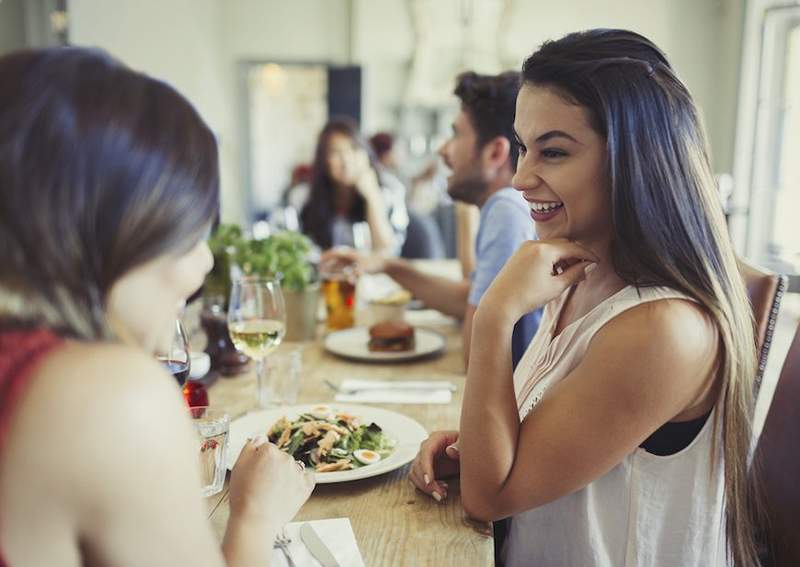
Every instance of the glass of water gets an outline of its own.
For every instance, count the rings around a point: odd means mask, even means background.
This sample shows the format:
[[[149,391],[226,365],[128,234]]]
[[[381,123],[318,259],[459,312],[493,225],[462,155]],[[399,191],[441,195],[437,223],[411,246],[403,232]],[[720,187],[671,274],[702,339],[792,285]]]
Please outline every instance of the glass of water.
[[[302,370],[302,349],[298,347],[289,347],[272,354],[266,363],[268,371],[268,378],[262,386],[268,388],[268,392],[261,393],[261,397],[271,400],[271,405],[279,406],[296,404],[300,385],[300,377]]]
[[[204,498],[220,493],[224,485],[226,470],[226,452],[230,421],[229,415],[224,410],[206,407],[195,407],[190,409],[190,415],[198,436],[199,448],[199,460],[201,475],[202,489],[201,493]]]

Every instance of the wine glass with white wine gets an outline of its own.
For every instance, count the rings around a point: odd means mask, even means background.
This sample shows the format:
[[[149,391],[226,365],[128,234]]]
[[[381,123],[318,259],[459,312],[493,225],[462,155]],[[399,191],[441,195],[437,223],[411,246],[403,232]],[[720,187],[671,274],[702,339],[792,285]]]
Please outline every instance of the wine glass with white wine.
[[[257,276],[244,276],[234,280],[228,309],[228,330],[235,348],[257,361],[257,397],[260,407],[268,407],[272,402],[273,397],[270,392],[269,382],[264,374],[264,359],[279,346],[284,336],[286,319],[284,302],[279,280],[272,278]]]

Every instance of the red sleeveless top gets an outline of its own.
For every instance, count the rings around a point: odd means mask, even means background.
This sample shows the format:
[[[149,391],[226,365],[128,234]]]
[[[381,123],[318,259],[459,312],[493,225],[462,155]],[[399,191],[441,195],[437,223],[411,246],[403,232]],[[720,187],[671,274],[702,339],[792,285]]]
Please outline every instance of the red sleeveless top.
[[[21,400],[30,381],[30,377],[39,364],[52,349],[62,343],[62,339],[48,330],[42,329],[33,330],[18,330],[0,331],[0,456],[4,451],[10,424],[17,406]],[[8,567],[5,561],[0,548],[0,567]]]

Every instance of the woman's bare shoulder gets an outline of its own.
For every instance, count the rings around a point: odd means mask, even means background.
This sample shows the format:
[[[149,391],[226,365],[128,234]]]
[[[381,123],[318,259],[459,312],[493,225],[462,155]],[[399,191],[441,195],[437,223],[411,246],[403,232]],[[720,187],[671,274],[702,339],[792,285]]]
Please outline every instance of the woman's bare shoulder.
[[[196,441],[177,382],[152,358],[139,350],[116,344],[91,344],[68,341],[40,363],[15,413],[8,443],[0,459],[14,463],[0,479],[0,496],[15,495],[0,501],[4,512],[15,518],[15,530],[37,523],[30,511],[47,516],[49,532],[80,541],[92,549],[129,559],[138,555],[140,543],[175,528],[175,548],[190,533],[205,533],[203,502],[197,496],[200,486],[196,460]],[[213,561],[216,547],[207,544],[205,552]],[[140,534],[144,539],[130,539],[130,534]]]
[[[156,422],[166,428],[181,415],[182,402],[179,389],[168,373],[153,359],[137,349],[120,344],[90,343],[68,340],[63,345],[47,356],[36,369],[15,413],[12,432],[21,435],[26,445],[44,447],[57,443],[59,447],[87,456],[93,453],[92,447],[102,447],[130,437],[133,429],[146,430],[149,422]]]
[[[82,398],[84,405],[88,398],[99,404],[109,402],[119,402],[138,393],[153,394],[178,391],[174,383],[166,379],[168,375],[160,364],[153,358],[137,348],[117,343],[98,342],[90,343],[67,339],[62,347],[55,350],[43,360],[32,377],[32,385],[42,384],[47,386],[46,390],[57,390],[63,403],[74,397]],[[106,399],[109,394],[115,397]]]
[[[621,314],[619,323],[632,327],[646,330],[675,347],[692,349],[698,347],[705,348],[717,342],[717,327],[710,313],[698,303],[687,298],[668,298],[643,303]]]
[[[592,339],[585,361],[596,368],[616,360],[620,364],[611,374],[620,378],[621,385],[632,390],[632,398],[640,399],[643,391],[654,393],[656,398],[665,399],[676,392],[691,392],[690,399],[695,401],[698,396],[707,397],[707,385],[714,380],[719,341],[717,328],[712,317],[701,305],[689,300],[672,298],[647,302],[628,309],[606,323]]]

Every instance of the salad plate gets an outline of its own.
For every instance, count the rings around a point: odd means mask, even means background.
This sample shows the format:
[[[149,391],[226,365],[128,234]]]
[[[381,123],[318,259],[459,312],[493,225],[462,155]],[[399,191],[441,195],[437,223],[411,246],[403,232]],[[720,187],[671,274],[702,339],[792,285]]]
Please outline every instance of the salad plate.
[[[352,481],[380,475],[398,469],[414,459],[421,443],[428,435],[426,431],[418,422],[403,414],[379,408],[350,404],[335,403],[330,405],[312,404],[282,407],[248,413],[231,423],[226,457],[228,469],[232,467],[249,437],[268,434],[286,450],[291,450],[296,459],[309,461],[308,468],[313,470],[314,464],[309,460],[308,451],[318,448],[328,431],[333,430],[337,432],[336,441],[322,458],[315,457],[314,462],[324,470],[335,468],[336,463],[350,462],[351,469],[326,472],[315,472],[316,482],[321,484]],[[381,457],[377,460],[372,453],[378,453]],[[351,421],[341,416],[349,416],[356,421]],[[290,431],[284,436],[288,423]],[[303,434],[303,425],[307,433]]]

